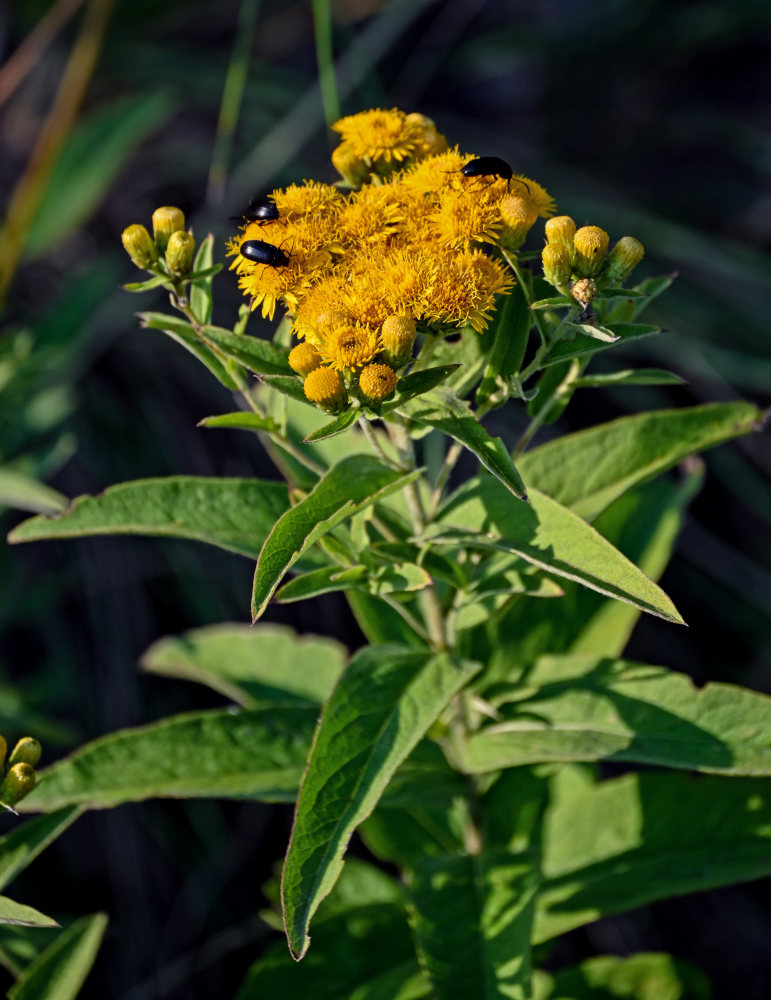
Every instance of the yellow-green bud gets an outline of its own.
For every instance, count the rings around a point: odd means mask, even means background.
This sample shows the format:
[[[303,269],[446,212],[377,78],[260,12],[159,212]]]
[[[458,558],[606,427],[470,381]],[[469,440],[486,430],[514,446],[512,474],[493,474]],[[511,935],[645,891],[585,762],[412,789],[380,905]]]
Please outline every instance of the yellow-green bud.
[[[609,253],[606,265],[606,277],[611,282],[622,282],[627,278],[644,256],[644,247],[639,241],[632,237],[625,236],[620,239]]]
[[[362,396],[366,400],[373,403],[380,403],[393,394],[397,383],[397,376],[393,369],[387,365],[378,363],[372,363],[363,368],[359,377],[359,389]]]
[[[39,761],[42,753],[42,747],[38,740],[32,737],[24,737],[17,742],[8,760],[9,768],[19,763],[24,763],[35,767]]]
[[[568,216],[557,216],[548,220],[545,224],[545,234],[548,242],[554,244],[564,244],[572,253],[574,237],[576,232],[576,225],[573,219]]]
[[[434,121],[424,115],[417,113],[411,113],[406,116],[404,123],[406,129],[415,129],[417,140],[417,144],[412,159],[417,160],[444,152],[448,147],[446,137],[437,131]]]
[[[0,769],[3,768],[7,751],[7,743],[4,737],[0,734]]]
[[[305,395],[308,399],[326,412],[335,413],[340,411],[348,401],[347,393],[338,372],[329,367],[321,366],[309,373],[303,385]]]
[[[602,267],[609,242],[608,234],[598,226],[585,226],[576,231],[574,238],[575,255],[574,262],[574,271],[581,277],[590,277],[598,273]]]
[[[302,376],[306,376],[322,364],[322,357],[314,346],[310,342],[306,341],[296,345],[291,351],[287,359],[290,366],[296,373]]]
[[[26,763],[16,763],[8,772],[0,788],[0,804],[12,808],[34,788],[36,780],[35,772],[32,766]]]
[[[360,187],[366,180],[370,173],[371,168],[345,143],[341,143],[332,153],[331,157],[333,165],[347,183],[354,188]]]
[[[503,227],[500,237],[500,243],[505,249],[516,250],[521,246],[530,230],[538,217],[537,209],[530,200],[514,194],[507,194],[499,201],[499,210]]]
[[[564,294],[568,294],[571,275],[571,257],[567,246],[561,243],[547,243],[542,250],[542,260],[544,277],[546,281]]]
[[[180,277],[189,273],[193,263],[195,244],[194,237],[189,232],[179,230],[171,234],[166,250],[165,259],[168,268],[175,276]]]
[[[391,315],[386,318],[381,327],[381,341],[383,348],[383,355],[388,364],[396,368],[402,367],[410,360],[416,333],[416,326],[414,321],[411,317],[404,315]]]
[[[573,298],[585,307],[595,298],[598,293],[598,287],[594,280],[590,278],[584,278],[577,281],[570,290]]]
[[[157,262],[158,256],[155,245],[147,229],[142,224],[132,224],[124,230],[121,237],[124,248],[135,265],[141,269],[149,269]]]
[[[171,236],[174,232],[185,230],[185,215],[180,209],[170,206],[158,207],[153,213],[152,219],[155,242],[161,254],[165,254]]]

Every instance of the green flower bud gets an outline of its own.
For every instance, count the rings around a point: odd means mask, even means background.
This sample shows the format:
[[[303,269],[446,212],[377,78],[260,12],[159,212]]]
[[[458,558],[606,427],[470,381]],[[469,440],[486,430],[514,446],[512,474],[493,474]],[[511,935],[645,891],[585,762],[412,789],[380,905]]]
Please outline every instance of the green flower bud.
[[[152,218],[155,242],[161,254],[165,254],[168,243],[172,234],[185,229],[185,217],[181,210],[175,207],[166,206],[155,209]]]
[[[542,250],[542,260],[544,277],[546,281],[564,294],[568,294],[571,275],[571,257],[567,246],[561,243],[547,243]]]
[[[626,236],[619,239],[608,255],[605,276],[611,283],[623,282],[642,259],[644,255],[644,246],[634,238]]]
[[[24,763],[35,767],[41,758],[42,748],[38,740],[32,737],[24,737],[17,742],[9,758],[8,762],[9,768],[19,763]]]
[[[33,767],[26,763],[16,763],[8,772],[0,788],[0,804],[12,808],[35,787],[36,777]]]
[[[194,237],[186,231],[179,230],[171,234],[166,250],[165,261],[170,271],[177,277],[183,276],[189,273],[193,262],[195,247]]]
[[[595,281],[590,278],[583,278],[576,282],[570,290],[573,298],[585,307],[588,306],[598,293],[598,287]]]
[[[157,262],[158,256],[156,248],[146,228],[140,224],[135,224],[126,228],[122,234],[122,241],[124,248],[135,265],[142,269],[148,270]]]

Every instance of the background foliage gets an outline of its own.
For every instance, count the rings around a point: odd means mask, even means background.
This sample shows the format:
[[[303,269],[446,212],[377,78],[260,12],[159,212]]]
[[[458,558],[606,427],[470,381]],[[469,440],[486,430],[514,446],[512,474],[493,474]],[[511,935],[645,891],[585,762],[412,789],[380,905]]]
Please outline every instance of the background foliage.
[[[762,176],[770,154],[763,126],[769,69],[764,49],[770,25],[765,4],[570,3],[348,2],[335,5],[335,42],[345,111],[393,104],[422,111],[468,147],[502,156],[549,187],[563,212],[643,239],[648,273],[681,272],[652,322],[665,321],[670,335],[624,348],[629,367],[664,366],[679,372],[689,385],[579,392],[561,428],[574,430],[631,410],[747,397],[768,406],[771,368],[766,322],[771,302],[763,250],[769,236]],[[118,3],[112,11],[97,67],[30,226],[24,254],[5,299],[0,344],[0,451],[13,470],[35,473],[70,497],[122,480],[175,473],[271,477],[272,467],[249,436],[195,427],[200,418],[229,409],[227,392],[158,332],[139,329],[118,283],[133,279],[117,238],[123,228],[161,203],[180,203],[200,236],[210,227],[220,243],[231,227],[227,220],[257,190],[309,176],[329,178],[309,4],[243,3]],[[157,637],[206,623],[246,620],[251,564],[216,550],[167,541],[95,539],[0,551],[1,595],[0,727],[12,737],[34,730],[51,756],[110,730],[179,711],[221,705],[202,687],[137,673],[136,660]],[[264,883],[286,843],[290,815],[286,807],[163,801],[84,817],[17,880],[24,899],[52,914],[107,910],[112,924],[83,996],[130,999],[232,995],[266,930],[245,887]],[[771,466],[761,438],[751,436],[705,456],[709,474],[694,504],[663,586],[692,627],[676,630],[647,616],[631,642],[629,658],[675,665],[701,682],[721,679],[769,692],[771,593]],[[620,954],[654,948],[694,961],[709,973],[717,995],[766,996],[771,978],[762,947],[771,930],[762,883],[654,905],[565,935],[550,962],[557,968],[601,951]],[[79,27],[75,18],[42,53],[17,91],[0,106],[0,178],[9,193],[21,175]],[[362,639],[344,601],[332,594],[301,605],[271,606],[266,619],[309,632],[320,628],[355,649]],[[2,56],[9,56],[50,5],[20,0],[3,14]],[[216,301],[224,321],[232,322],[238,295],[221,280]],[[523,429],[502,416],[489,429],[511,443]],[[229,131],[241,71],[245,85],[234,132]],[[460,462],[459,479],[474,466]]]

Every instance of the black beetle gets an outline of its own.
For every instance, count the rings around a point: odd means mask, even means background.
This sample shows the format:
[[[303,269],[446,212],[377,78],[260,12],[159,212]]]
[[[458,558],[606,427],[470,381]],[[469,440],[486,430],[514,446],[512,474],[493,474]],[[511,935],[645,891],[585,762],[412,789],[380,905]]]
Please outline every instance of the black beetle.
[[[242,216],[231,217],[231,221],[237,221],[241,219],[246,222],[256,222],[260,224],[278,219],[280,214],[272,198],[268,196],[264,198],[253,197],[250,202],[248,207]]]
[[[280,268],[288,265],[290,258],[290,254],[273,244],[260,240],[246,240],[240,244],[240,252],[242,256],[253,263],[266,265],[275,268]]]
[[[502,158],[491,156],[473,158],[459,170],[465,177],[496,177],[507,180],[507,190],[508,190],[513,176],[513,171],[510,165]],[[530,189],[524,181],[516,179],[517,183],[522,184],[530,194]],[[492,179],[489,183],[493,183]]]

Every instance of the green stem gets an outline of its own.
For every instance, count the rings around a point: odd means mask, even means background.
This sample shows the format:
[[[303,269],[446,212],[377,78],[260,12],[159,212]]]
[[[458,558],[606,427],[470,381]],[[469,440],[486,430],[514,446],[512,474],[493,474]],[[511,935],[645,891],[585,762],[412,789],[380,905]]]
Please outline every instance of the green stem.
[[[331,7],[330,0],[313,0],[312,4],[319,83],[326,124],[329,128],[342,117],[334,61]]]
[[[513,271],[522,290],[523,297],[532,313],[537,331],[541,340],[541,348],[546,347],[548,340],[547,331],[544,326],[543,320],[538,311],[531,308],[534,300],[532,292],[532,287],[529,272],[527,278],[519,266],[516,256],[510,255],[507,251],[501,250],[503,256]]]
[[[448,450],[443,464],[438,475],[431,499],[429,509],[429,520],[433,520],[443,497],[444,491],[449,477],[463,450],[463,446],[458,441],[453,441]]]

